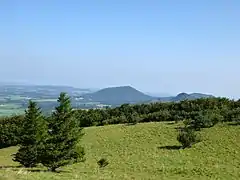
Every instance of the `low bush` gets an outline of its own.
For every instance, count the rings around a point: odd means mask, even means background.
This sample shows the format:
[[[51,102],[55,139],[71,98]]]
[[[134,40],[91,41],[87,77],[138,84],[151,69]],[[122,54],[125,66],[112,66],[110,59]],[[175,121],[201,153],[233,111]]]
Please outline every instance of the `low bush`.
[[[22,131],[22,125],[24,118],[24,116],[13,116],[11,117],[5,117],[0,119],[0,149],[3,148],[9,147],[11,146],[15,146],[19,144],[19,138],[21,137]]]
[[[106,167],[109,163],[106,158],[102,158],[96,163],[98,164],[100,168],[102,168]]]
[[[177,140],[181,143],[183,148],[188,148],[192,146],[192,145],[198,143],[196,142],[200,142],[200,139],[196,133],[192,128],[188,128],[186,127],[182,129],[181,129],[177,137]]]
[[[208,128],[212,127],[218,123],[223,121],[224,119],[224,118],[220,113],[219,111],[214,111],[214,110],[212,111],[201,111],[195,114],[195,116],[193,116],[193,118],[187,121],[185,121],[185,125],[190,126],[192,128],[193,128],[198,131],[202,128]]]

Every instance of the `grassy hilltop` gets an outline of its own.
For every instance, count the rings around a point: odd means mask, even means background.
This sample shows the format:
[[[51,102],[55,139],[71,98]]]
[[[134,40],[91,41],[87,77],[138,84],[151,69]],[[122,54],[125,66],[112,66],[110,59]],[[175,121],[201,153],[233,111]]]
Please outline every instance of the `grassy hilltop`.
[[[16,151],[15,147],[8,148],[0,150],[0,179],[13,180],[17,179],[21,180],[25,179],[30,180],[39,180],[64,179],[68,180],[75,179],[81,180],[96,179],[96,180],[103,179],[158,179],[220,179],[224,180],[229,179],[240,179],[240,130],[239,126],[224,125],[220,124],[212,128],[204,130],[200,132],[203,140],[199,143],[195,144],[192,148],[186,149],[179,149],[179,144],[176,139],[177,133],[176,129],[179,125],[168,123],[144,123],[132,126],[124,125],[113,125],[101,127],[94,127],[86,128],[82,143],[86,150],[86,159],[85,163],[81,163],[62,168],[62,172],[58,173],[44,172],[45,168],[40,167],[35,169],[28,170],[17,167],[17,164],[12,161],[10,155]],[[106,158],[110,164],[101,170],[96,162],[102,158]]]

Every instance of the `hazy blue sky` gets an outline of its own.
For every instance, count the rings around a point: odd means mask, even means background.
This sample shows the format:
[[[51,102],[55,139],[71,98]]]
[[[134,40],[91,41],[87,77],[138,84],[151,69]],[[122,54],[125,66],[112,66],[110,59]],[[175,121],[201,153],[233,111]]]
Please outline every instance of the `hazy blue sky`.
[[[99,88],[118,85],[131,85],[140,90],[151,92],[166,92],[172,94],[183,92],[201,92],[232,97],[240,97],[240,0],[234,0],[163,0],[58,0],[0,0],[0,81],[22,82],[33,84],[53,84],[70,85],[78,87],[95,87]]]

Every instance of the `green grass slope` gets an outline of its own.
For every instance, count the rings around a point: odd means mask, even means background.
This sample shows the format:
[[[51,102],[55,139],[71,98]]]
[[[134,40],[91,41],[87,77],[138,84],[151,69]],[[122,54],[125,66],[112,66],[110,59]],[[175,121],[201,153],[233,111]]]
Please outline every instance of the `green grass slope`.
[[[60,173],[55,173],[40,171],[46,168],[40,168],[30,171],[22,168],[12,167],[17,165],[11,159],[10,155],[16,151],[15,147],[0,150],[0,166],[3,166],[0,170],[0,179],[6,179],[11,180],[15,179],[40,180],[64,179],[69,180],[73,179],[84,180],[98,180],[102,179],[106,180],[110,179],[117,180],[138,179],[148,180],[181,179],[220,179],[225,180],[236,179],[240,179],[240,126],[219,125],[210,129],[206,129],[201,132],[203,141],[195,145],[189,149],[176,149],[179,144],[176,139],[177,132],[175,129],[178,125],[165,123],[148,123],[146,124],[138,124],[134,126],[118,125],[99,127],[92,127],[85,129],[85,135],[82,142],[86,150],[86,162],[64,167]],[[102,169],[98,168],[97,161],[101,158],[105,158],[109,161],[109,165]]]

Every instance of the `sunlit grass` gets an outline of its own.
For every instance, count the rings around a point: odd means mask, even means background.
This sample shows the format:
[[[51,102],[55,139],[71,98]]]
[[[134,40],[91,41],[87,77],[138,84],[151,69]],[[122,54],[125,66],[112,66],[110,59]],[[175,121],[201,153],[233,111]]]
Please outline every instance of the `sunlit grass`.
[[[27,179],[31,180],[70,179],[117,179],[188,179],[240,179],[240,126],[219,125],[213,128],[202,130],[201,135],[203,140],[189,149],[178,149],[179,144],[176,139],[177,132],[175,128],[179,125],[166,123],[148,123],[146,124],[138,124],[133,126],[121,125],[114,125],[102,127],[92,127],[85,129],[85,135],[83,138],[82,143],[86,150],[86,162],[73,165],[62,168],[60,173],[43,172],[32,172],[22,168],[3,168],[0,172],[1,179]],[[15,147],[0,150],[0,166],[13,166],[18,164],[12,162],[10,155],[16,151]],[[106,158],[110,164],[101,169],[96,162],[102,158]],[[34,170],[47,170],[44,168],[38,168]]]

